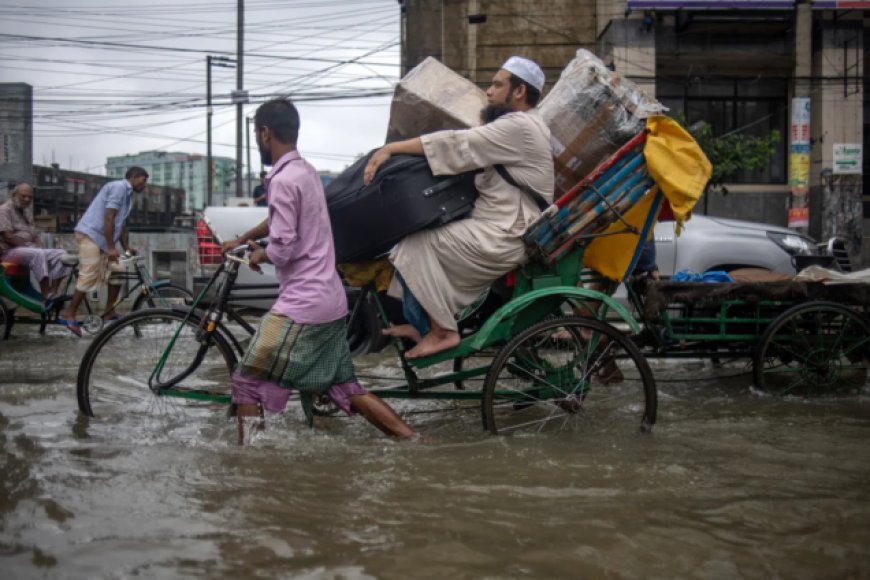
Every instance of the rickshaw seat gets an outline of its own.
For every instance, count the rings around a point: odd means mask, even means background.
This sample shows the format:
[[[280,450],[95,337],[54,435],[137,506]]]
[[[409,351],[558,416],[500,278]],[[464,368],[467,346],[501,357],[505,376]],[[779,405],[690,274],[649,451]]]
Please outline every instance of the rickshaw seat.
[[[79,256],[74,254],[66,254],[61,257],[61,263],[67,266],[77,266],[79,263]]]
[[[29,268],[25,265],[14,262],[8,261],[3,261],[2,263],[3,269],[6,275],[10,277],[22,277],[29,276]]]

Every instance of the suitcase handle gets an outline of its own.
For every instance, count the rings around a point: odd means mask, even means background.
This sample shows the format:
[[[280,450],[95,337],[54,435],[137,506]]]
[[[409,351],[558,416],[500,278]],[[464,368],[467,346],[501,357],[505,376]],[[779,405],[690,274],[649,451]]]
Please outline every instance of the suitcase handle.
[[[427,198],[431,197],[451,187],[463,179],[463,175],[456,175],[437,184],[423,190],[423,196]]]

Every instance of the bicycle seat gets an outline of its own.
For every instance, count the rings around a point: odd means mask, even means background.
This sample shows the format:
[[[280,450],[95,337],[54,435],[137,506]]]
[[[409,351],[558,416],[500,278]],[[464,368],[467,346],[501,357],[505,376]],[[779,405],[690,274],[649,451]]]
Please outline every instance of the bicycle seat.
[[[65,254],[65,255],[61,257],[61,263],[67,266],[75,266],[79,264],[79,259],[78,255],[69,254]]]

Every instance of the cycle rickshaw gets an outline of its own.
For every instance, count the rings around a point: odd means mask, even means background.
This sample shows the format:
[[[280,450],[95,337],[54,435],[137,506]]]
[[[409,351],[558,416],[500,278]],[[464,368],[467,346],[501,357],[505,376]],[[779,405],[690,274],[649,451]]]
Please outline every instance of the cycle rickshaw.
[[[626,239],[633,248],[620,257],[621,276],[626,281],[658,216],[663,199],[667,199],[678,219],[685,217],[701,194],[709,176],[709,164],[690,136],[669,119],[653,118],[645,131],[633,138],[551,206],[526,233],[531,262],[513,272],[502,299],[455,348],[426,358],[407,361],[400,343],[395,342],[406,384],[370,389],[383,398],[479,401],[483,427],[493,433],[571,429],[595,432],[616,429],[650,431],[656,421],[657,397],[655,379],[645,355],[663,354],[669,342],[646,347],[640,339],[643,321],[606,293],[581,286],[585,250],[602,241]],[[86,416],[187,411],[229,401],[229,375],[244,347],[231,326],[247,324],[229,306],[233,283],[242,258],[230,253],[191,308],[134,313],[97,336],[82,360],[77,383],[79,408]],[[117,351],[136,348],[135,363],[118,360]],[[215,298],[208,308],[196,308],[211,287]],[[603,371],[616,364],[621,372],[617,381]],[[471,380],[483,377],[482,388],[468,388]],[[452,362],[453,371],[427,371]]]
[[[39,325],[39,332],[44,333],[48,324],[58,324],[59,314],[71,297],[77,275],[78,257],[74,255],[65,255],[61,261],[72,270],[61,284],[59,297],[47,303],[32,282],[29,270],[22,265],[10,262],[0,262],[0,340],[7,340],[15,323]],[[153,280],[141,256],[126,255],[121,260],[122,270],[112,273],[113,281],[126,286],[126,291],[121,292],[116,303],[107,310],[109,314],[114,313],[125,300],[132,299],[130,310],[135,311],[145,308],[165,308],[192,303],[193,294],[185,288],[172,283],[167,279]],[[103,328],[104,320],[93,312],[88,301],[84,301],[86,314],[81,327],[90,334],[95,334]],[[17,308],[22,308],[36,316],[17,316]]]

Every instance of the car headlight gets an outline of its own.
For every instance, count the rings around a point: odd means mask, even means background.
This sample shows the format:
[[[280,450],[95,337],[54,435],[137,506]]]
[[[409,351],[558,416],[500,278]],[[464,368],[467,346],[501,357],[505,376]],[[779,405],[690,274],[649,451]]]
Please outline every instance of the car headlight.
[[[803,236],[796,234],[787,234],[775,232],[767,232],[768,237],[784,250],[791,255],[809,255],[815,253],[815,245],[812,240]]]

